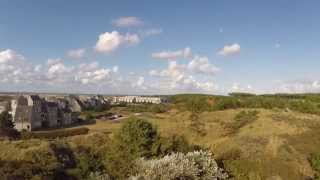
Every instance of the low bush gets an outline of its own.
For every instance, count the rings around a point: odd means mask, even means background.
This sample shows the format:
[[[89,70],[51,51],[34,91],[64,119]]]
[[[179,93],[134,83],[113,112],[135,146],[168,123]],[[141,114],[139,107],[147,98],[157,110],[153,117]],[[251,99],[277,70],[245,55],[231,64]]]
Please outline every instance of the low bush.
[[[22,139],[38,138],[43,139],[52,139],[64,137],[79,135],[87,134],[89,131],[89,129],[84,127],[82,128],[66,129],[56,130],[41,132],[34,132],[22,131],[21,134]]]
[[[162,137],[155,143],[154,148],[154,156],[158,157],[162,157],[168,154],[179,152],[185,153],[193,151],[197,149],[197,147],[193,145],[192,145],[186,140],[184,136],[174,135],[176,134],[166,137]]]
[[[236,133],[239,129],[250,123],[251,123],[257,119],[258,119],[258,114],[259,112],[255,110],[251,111],[241,111],[234,117],[234,121],[229,123],[226,123],[224,124],[225,128],[229,129],[231,131],[228,133],[232,134]]]
[[[126,111],[127,110],[131,112],[139,113],[144,112],[161,113],[167,112],[169,108],[168,105],[162,104],[137,104],[133,105],[127,105]]]
[[[153,160],[140,159],[136,161],[137,171],[138,171],[137,175],[130,178],[130,179],[153,180],[155,179],[160,180],[166,180],[189,179],[196,179],[200,180],[215,179],[226,179],[229,177],[227,173],[221,168],[220,168],[210,152],[202,151],[196,151],[194,152],[190,152],[186,154],[182,153],[175,153],[167,155],[160,159],[151,159]]]

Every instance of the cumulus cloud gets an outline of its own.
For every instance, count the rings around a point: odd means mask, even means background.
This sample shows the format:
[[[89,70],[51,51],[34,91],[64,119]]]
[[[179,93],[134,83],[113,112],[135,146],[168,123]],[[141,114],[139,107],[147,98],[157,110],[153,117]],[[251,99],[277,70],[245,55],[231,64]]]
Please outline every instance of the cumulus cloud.
[[[74,59],[79,59],[83,58],[86,52],[86,49],[82,48],[78,49],[74,49],[67,52],[67,56]]]
[[[0,52],[0,63],[3,64],[8,62],[19,61],[23,61],[25,58],[21,55],[10,49],[6,49],[6,50]]]
[[[272,91],[274,92],[289,93],[316,93],[320,92],[320,82],[319,80],[305,79],[299,79],[299,80],[281,81],[278,82],[275,87]]]
[[[96,44],[95,49],[98,52],[105,53],[109,53],[115,50],[124,45],[128,45],[137,44],[140,42],[140,39],[138,35],[136,34],[132,34],[128,33],[123,35],[116,31],[112,31],[110,34],[110,32],[106,32],[100,35]]]
[[[217,73],[217,72],[221,70],[214,65],[209,63],[209,61],[207,57],[203,57],[197,56],[196,57],[195,56],[191,62],[189,62],[188,67],[189,70],[195,73],[206,74],[212,75]]]
[[[144,23],[137,17],[130,16],[126,17],[121,17],[112,21],[113,25],[117,26],[118,27],[133,27],[142,26]]]
[[[248,84],[249,85],[242,85],[239,83],[233,83],[230,89],[229,88],[229,93],[235,92],[250,93],[258,93],[258,91],[253,88],[252,85]]]
[[[233,44],[224,46],[218,53],[219,55],[226,56],[235,55],[240,53],[240,49],[241,49],[240,45],[236,43]]]
[[[23,81],[27,83],[29,82],[29,80],[33,74],[32,75],[33,67],[26,61],[25,57],[10,49],[0,51],[0,82],[19,82]]]
[[[212,92],[218,89],[218,86],[211,81],[203,81],[201,77],[200,79],[195,77],[197,75],[211,75],[217,72],[219,70],[214,65],[210,64],[207,57],[201,57],[197,56],[187,64],[179,64],[175,61],[169,61],[167,69],[159,70],[153,70],[149,71],[150,76],[161,78],[159,79],[161,87],[157,88],[170,90],[174,92]]]
[[[94,62],[87,64],[86,63],[77,65],[66,65],[60,58],[54,59],[48,59],[47,63],[34,65],[28,62],[25,57],[12,50],[8,49],[0,52],[0,81],[3,85],[1,89],[9,87],[20,87],[16,90],[25,90],[25,88],[29,87],[33,88],[38,87],[50,89],[59,87],[66,90],[66,87],[75,87],[83,89],[85,85],[92,85],[94,91],[97,86],[111,84],[117,78],[116,76],[118,72],[118,67],[116,66],[109,68],[104,68],[100,67],[98,63]],[[24,89],[19,88],[23,87]]]
[[[181,50],[173,51],[164,51],[153,53],[152,52],[152,57],[158,59],[175,60],[179,58],[188,58],[192,57],[192,55],[191,48],[187,47]]]

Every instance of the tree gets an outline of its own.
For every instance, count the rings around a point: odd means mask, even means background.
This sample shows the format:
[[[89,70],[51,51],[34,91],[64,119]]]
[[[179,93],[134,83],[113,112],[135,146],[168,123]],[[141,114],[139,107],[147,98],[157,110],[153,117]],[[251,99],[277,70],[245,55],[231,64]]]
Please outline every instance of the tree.
[[[0,114],[0,136],[5,136],[11,138],[18,138],[20,137],[20,133],[15,129],[14,130],[14,126],[15,126],[13,122],[10,114],[6,111]]]
[[[135,119],[133,118],[125,122],[117,134],[116,133],[115,139],[120,147],[121,146],[123,147],[122,148],[126,149],[133,155],[137,157],[148,157],[152,156],[152,149],[153,145],[158,139],[158,135],[157,131],[153,126],[152,124],[144,120],[139,119]]]
[[[14,128],[14,126],[15,126],[13,122],[10,114],[6,111],[4,111],[4,112],[0,114],[0,129],[5,129],[9,128],[10,129]]]
[[[133,119],[126,121],[115,135],[113,144],[106,155],[106,167],[107,171],[110,175],[116,179],[124,179],[128,178],[130,174],[135,174],[135,159],[142,157],[150,158],[153,154],[153,148],[158,140],[158,133],[151,123],[144,120],[138,119]]]

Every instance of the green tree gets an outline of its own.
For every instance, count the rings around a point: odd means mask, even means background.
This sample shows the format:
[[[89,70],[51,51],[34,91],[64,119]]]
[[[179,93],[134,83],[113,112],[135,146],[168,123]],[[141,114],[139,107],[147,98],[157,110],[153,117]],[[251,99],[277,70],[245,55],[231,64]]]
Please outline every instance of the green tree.
[[[106,155],[106,167],[107,171],[110,175],[116,179],[125,179],[131,174],[135,174],[135,160],[140,157],[144,157],[149,158],[153,155],[152,151],[154,146],[158,140],[158,133],[156,129],[152,125],[152,124],[144,120],[138,119],[132,119],[127,120],[115,135],[113,145],[109,149]]]
[[[14,130],[14,126],[15,126],[13,122],[10,114],[6,111],[0,114],[0,136],[4,136],[6,137],[13,138],[15,139],[20,137],[20,133],[15,129]]]
[[[137,157],[151,157],[152,155],[152,148],[153,144],[157,141],[158,137],[158,134],[156,128],[154,128],[152,124],[147,121],[139,119],[135,119],[133,118],[125,122],[117,134],[116,133],[115,140],[116,140],[118,145],[122,148],[127,150],[133,155]]]
[[[5,111],[1,113],[0,116],[0,129],[5,129],[9,128],[10,129],[14,128],[14,126],[15,126],[13,122],[10,114],[6,111]]]

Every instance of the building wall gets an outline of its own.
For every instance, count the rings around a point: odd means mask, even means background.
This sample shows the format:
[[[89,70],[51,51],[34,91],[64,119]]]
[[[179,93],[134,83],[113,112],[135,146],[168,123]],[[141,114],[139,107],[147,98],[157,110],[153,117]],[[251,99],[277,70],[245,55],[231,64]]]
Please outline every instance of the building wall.
[[[18,131],[27,130],[29,131],[33,130],[32,127],[31,123],[27,122],[16,122],[15,125],[15,129],[17,129]]]
[[[48,112],[48,117],[49,127],[57,127],[58,125],[58,111],[57,107],[49,107],[47,108]]]
[[[64,125],[68,125],[72,124],[72,117],[71,113],[67,112],[64,112],[63,115],[63,119],[62,124]]]

